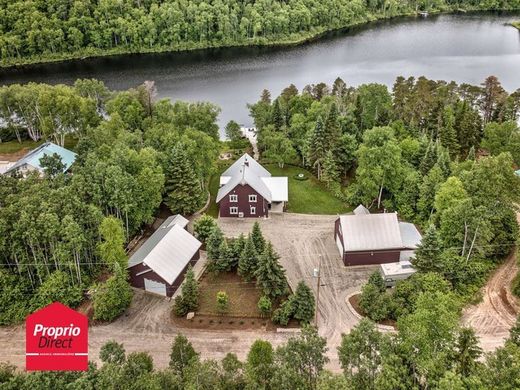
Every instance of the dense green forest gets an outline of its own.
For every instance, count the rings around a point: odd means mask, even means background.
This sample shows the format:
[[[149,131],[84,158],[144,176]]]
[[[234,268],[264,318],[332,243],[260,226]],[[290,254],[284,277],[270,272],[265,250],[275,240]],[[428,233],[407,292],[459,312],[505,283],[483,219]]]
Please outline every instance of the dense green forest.
[[[386,0],[382,1],[366,0],[259,0],[218,0],[212,1],[190,0],[143,0],[139,1],[105,0],[72,1],[56,0],[1,0],[0,5],[0,65],[5,66],[20,64],[121,53],[170,51],[223,46],[286,43],[298,42],[326,31],[350,26],[381,18],[412,14],[420,10],[436,11],[475,10],[501,10],[520,9],[520,0]]]
[[[255,389],[272,390],[368,390],[423,389],[452,390],[512,390],[520,387],[520,323],[513,328],[506,344],[484,358],[471,329],[458,329],[454,316],[446,318],[446,312],[439,313],[439,305],[434,296],[422,298],[417,312],[401,323],[397,334],[384,334],[378,331],[370,321],[364,320],[343,338],[337,353],[343,372],[335,374],[323,369],[328,360],[326,342],[313,327],[304,327],[300,335],[290,338],[287,343],[276,348],[266,341],[258,340],[253,343],[244,362],[240,361],[235,354],[229,353],[220,361],[202,359],[187,339],[179,334],[172,342],[169,366],[165,369],[155,369],[151,355],[145,352],[126,353],[123,345],[110,340],[100,350],[101,367],[91,363],[87,372],[52,372],[16,373],[11,365],[0,363],[0,388],[7,390],[72,389],[135,390],[243,390]]]
[[[308,167],[341,199],[351,205],[362,204],[374,210],[397,211],[402,219],[414,222],[423,229],[424,239],[413,262],[419,272],[389,293],[385,292],[383,281],[377,272],[364,288],[360,305],[373,320],[393,319],[398,321],[402,315],[414,312],[419,292],[441,292],[456,308],[471,299],[484,282],[488,274],[513,248],[518,238],[518,228],[515,215],[520,197],[520,179],[513,173],[520,162],[520,130],[517,124],[520,113],[520,89],[512,93],[505,92],[496,77],[490,76],[479,86],[434,81],[423,78],[398,78],[390,92],[385,85],[367,84],[354,88],[337,79],[331,87],[322,83],[305,87],[301,93],[291,84],[273,101],[268,90],[264,91],[259,101],[249,107],[258,129],[259,148],[264,158],[281,164],[292,163]]]
[[[135,89],[118,93],[109,92],[102,83],[94,80],[78,80],[74,86],[28,84],[0,88],[0,117],[4,124],[1,131],[3,139],[50,139],[62,144],[65,136],[78,141],[75,150],[78,154],[71,176],[54,169],[59,162],[50,159],[45,164],[45,177],[34,174],[21,181],[18,177],[0,176],[0,324],[22,321],[29,312],[57,300],[74,307],[82,301],[86,291],[93,295],[97,319],[112,319],[124,309],[130,300],[126,277],[126,257],[123,246],[152,219],[163,200],[173,212],[191,214],[203,205],[207,197],[207,183],[217,157],[219,148],[217,118],[219,110],[211,104],[156,101],[153,83],[147,83]],[[114,308],[102,307],[112,294],[121,298],[122,305]],[[114,276],[101,286],[94,283],[105,270]]]

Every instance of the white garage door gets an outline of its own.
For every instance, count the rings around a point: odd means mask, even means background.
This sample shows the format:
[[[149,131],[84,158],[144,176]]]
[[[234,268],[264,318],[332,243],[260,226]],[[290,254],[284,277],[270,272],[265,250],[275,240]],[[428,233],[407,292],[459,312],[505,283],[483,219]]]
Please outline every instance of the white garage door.
[[[158,282],[144,278],[144,282],[145,290],[151,292],[165,296],[166,296],[166,285],[163,283]]]
[[[336,243],[341,257],[343,258],[344,250],[343,252],[343,247],[340,236],[338,235],[336,235]]]

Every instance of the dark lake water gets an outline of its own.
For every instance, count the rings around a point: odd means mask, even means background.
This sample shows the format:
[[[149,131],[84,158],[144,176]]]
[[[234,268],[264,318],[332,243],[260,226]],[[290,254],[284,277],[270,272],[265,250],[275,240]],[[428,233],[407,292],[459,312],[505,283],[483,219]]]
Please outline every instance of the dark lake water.
[[[213,102],[223,108],[219,119],[221,126],[231,119],[246,125],[252,124],[245,104],[257,101],[263,88],[269,89],[274,97],[291,82],[301,89],[307,84],[323,81],[329,83],[339,76],[352,86],[375,81],[391,86],[398,75],[417,76],[478,84],[491,74],[498,76],[505,88],[511,91],[520,87],[520,32],[506,23],[519,18],[519,15],[466,14],[433,16],[426,18],[399,19],[375,23],[348,32],[334,33],[313,42],[291,48],[236,48],[179,53],[119,56],[36,66],[0,71],[0,84],[21,83],[32,81],[51,83],[71,83],[78,78],[96,78],[104,81],[109,88],[118,90],[136,86],[146,80],[155,80],[160,97],[193,101],[201,100]]]

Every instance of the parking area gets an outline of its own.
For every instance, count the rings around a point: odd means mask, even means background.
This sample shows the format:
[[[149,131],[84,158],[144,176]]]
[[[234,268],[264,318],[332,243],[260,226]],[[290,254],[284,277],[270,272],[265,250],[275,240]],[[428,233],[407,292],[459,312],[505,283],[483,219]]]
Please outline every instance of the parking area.
[[[336,350],[341,341],[341,334],[347,332],[358,323],[358,319],[350,312],[345,303],[347,295],[360,289],[367,280],[371,272],[378,269],[378,266],[346,267],[342,263],[338,249],[334,241],[334,222],[337,216],[331,215],[309,215],[285,213],[280,215],[272,215],[267,219],[250,219],[220,218],[218,222],[225,235],[231,237],[237,236],[241,233],[246,234],[251,231],[254,222],[258,221],[266,239],[270,240],[280,257],[280,261],[286,271],[287,278],[293,290],[300,280],[304,280],[316,293],[317,281],[313,276],[313,270],[318,267],[321,258],[321,281],[318,317],[318,325],[320,334],[328,340],[330,363],[330,369],[339,369]]]

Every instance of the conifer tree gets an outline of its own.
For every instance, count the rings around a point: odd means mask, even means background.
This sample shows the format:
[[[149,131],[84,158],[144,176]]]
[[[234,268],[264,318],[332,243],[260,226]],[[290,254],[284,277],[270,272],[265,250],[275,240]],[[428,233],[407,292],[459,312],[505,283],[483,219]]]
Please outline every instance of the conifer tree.
[[[276,99],[273,104],[272,115],[272,122],[275,128],[275,130],[279,130],[283,127],[284,123],[283,115],[281,107],[278,99]]]
[[[309,323],[314,316],[315,312],[315,301],[313,293],[311,289],[301,280],[298,284],[292,300],[293,309],[293,313],[294,318],[298,320],[302,323]]]
[[[457,138],[457,134],[454,126],[455,122],[455,117],[452,106],[449,106],[445,108],[443,115],[443,121],[442,125],[439,129],[439,138],[442,146],[448,149],[451,157],[455,157],[458,153],[460,148],[458,142]]]
[[[223,234],[220,228],[217,225],[212,231],[208,238],[206,246],[208,259],[210,260],[218,260],[219,256],[219,250],[221,245],[224,240]]]
[[[438,151],[437,153],[438,157],[437,160],[437,164],[443,173],[445,178],[448,178],[451,174],[451,165],[450,167],[451,161],[450,156],[447,149],[443,148],[439,143],[438,147]]]
[[[422,272],[438,271],[440,262],[441,246],[440,239],[434,225],[430,225],[415,252],[415,257],[412,261],[413,265]]]
[[[476,156],[475,147],[473,146],[472,145],[468,152],[468,154],[466,160],[473,161],[477,160],[476,159]]]
[[[421,162],[419,167],[420,171],[423,175],[426,175],[434,165],[436,163],[437,159],[437,148],[433,141],[430,141],[428,145],[424,156]]]
[[[251,239],[253,243],[258,254],[261,254],[264,250],[265,246],[265,242],[266,242],[262,234],[259,223],[255,221],[251,234]]]
[[[317,176],[320,181],[321,177],[321,170],[324,159],[328,150],[327,147],[325,127],[321,116],[319,116],[316,122],[315,128],[311,135],[309,149],[309,154],[308,158],[313,167],[315,167],[317,171]]]
[[[321,179],[329,187],[334,183],[339,181],[340,174],[339,169],[332,150],[329,150],[327,153],[323,162],[322,172]]]
[[[181,294],[177,296],[174,302],[174,308],[175,312],[178,316],[182,316],[189,312],[197,309],[199,304],[199,289],[198,282],[195,278],[194,272],[191,266],[189,266],[188,270],[187,270],[183,284],[181,286]]]
[[[258,267],[255,273],[257,281],[257,286],[261,287],[264,294],[272,299],[275,299],[287,293],[287,283],[285,275],[285,271],[278,262],[279,258],[273,249],[272,244],[268,242],[263,253],[259,257]]]
[[[193,214],[201,205],[203,194],[198,178],[193,168],[193,164],[189,160],[185,145],[179,142],[172,150],[168,157],[166,181],[165,185],[166,193],[166,197],[165,202],[172,212],[184,214]]]
[[[239,237],[232,241],[231,245],[229,246],[230,260],[231,269],[236,269],[238,266],[239,260],[244,249],[246,244],[246,240],[243,234],[240,234]]]
[[[229,272],[232,268],[232,258],[231,260],[232,254],[231,249],[224,239],[219,246],[218,254],[218,258],[210,264],[211,270],[217,272]]]
[[[258,255],[253,242],[251,234],[246,241],[245,247],[240,256],[238,267],[238,274],[242,276],[246,281],[251,281],[254,277],[258,262]]]
[[[327,149],[331,149],[335,148],[338,143],[339,138],[341,135],[341,130],[339,124],[338,117],[339,115],[336,103],[333,101],[329,110],[325,123],[325,140]]]

